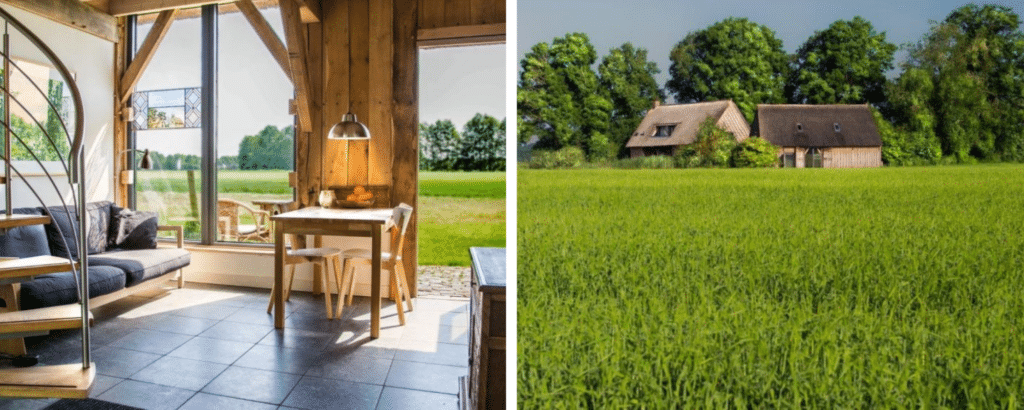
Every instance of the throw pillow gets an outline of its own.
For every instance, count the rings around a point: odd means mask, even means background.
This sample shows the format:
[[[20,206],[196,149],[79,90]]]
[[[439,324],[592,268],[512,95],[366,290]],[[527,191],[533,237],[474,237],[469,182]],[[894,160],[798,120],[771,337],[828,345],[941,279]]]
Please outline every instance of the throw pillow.
[[[118,222],[119,226],[115,243],[115,247],[131,250],[134,249],[153,249],[157,247],[157,238],[158,214],[154,212],[134,211],[127,209],[122,209],[118,214]]]

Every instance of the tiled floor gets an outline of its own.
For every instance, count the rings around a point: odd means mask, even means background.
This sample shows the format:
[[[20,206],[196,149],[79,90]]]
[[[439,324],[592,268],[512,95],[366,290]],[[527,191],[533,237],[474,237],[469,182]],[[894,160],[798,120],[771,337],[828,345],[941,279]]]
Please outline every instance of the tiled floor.
[[[458,377],[467,374],[468,300],[421,297],[414,302],[415,311],[406,313],[407,324],[399,327],[395,306],[389,301],[383,302],[381,339],[369,339],[369,299],[357,297],[353,306],[346,306],[342,320],[327,320],[322,296],[295,292],[287,306],[286,330],[278,331],[266,311],[268,291],[255,289],[188,284],[184,290],[154,291],[141,296],[133,296],[94,310],[96,321],[92,329],[93,353],[97,374],[91,397],[148,409],[457,409]],[[39,354],[42,365],[80,362],[79,331],[63,331],[29,341],[29,352]],[[38,409],[54,402],[50,400],[0,400],[0,409]]]

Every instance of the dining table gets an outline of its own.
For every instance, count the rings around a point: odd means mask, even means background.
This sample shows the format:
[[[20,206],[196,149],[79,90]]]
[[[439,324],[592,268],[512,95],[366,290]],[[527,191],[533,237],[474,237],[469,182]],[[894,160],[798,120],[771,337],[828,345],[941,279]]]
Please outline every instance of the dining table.
[[[381,276],[382,238],[385,229],[393,214],[392,208],[357,209],[342,209],[315,207],[307,207],[270,216],[274,226],[275,261],[274,270],[274,322],[276,328],[283,329],[285,324],[284,282],[285,234],[325,236],[366,237],[371,238],[371,290],[370,294],[371,320],[371,338],[378,339],[380,330],[381,294]]]

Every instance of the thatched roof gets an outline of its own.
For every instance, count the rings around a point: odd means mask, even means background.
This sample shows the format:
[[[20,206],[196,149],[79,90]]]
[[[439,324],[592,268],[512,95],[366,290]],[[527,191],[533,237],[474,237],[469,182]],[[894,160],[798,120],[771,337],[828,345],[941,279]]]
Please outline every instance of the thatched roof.
[[[880,135],[868,105],[758,105],[756,125],[759,136],[778,146],[785,147],[874,147],[882,145]]]
[[[734,102],[730,100],[721,101],[657,106],[648,111],[646,115],[632,135],[626,146],[630,148],[686,145],[694,142],[701,123],[708,117],[714,117],[720,127],[734,134],[738,141],[744,141],[750,134],[750,129],[743,116]],[[673,132],[668,137],[654,137],[658,125],[675,125]]]

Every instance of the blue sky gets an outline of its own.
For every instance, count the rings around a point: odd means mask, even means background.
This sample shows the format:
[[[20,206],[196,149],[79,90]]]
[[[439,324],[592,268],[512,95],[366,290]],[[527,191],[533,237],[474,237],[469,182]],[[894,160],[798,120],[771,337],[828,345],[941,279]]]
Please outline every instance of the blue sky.
[[[610,49],[627,42],[648,49],[648,59],[656,63],[661,72],[656,78],[663,87],[668,78],[669,54],[673,46],[688,34],[731,16],[744,17],[773,29],[781,40],[787,53],[792,53],[816,31],[825,29],[836,20],[847,20],[859,15],[871,22],[877,31],[886,31],[888,41],[898,45],[919,40],[930,27],[929,21],[942,21],[951,11],[967,3],[962,1],[938,0],[925,1],[921,0],[717,0],[678,1],[654,0],[636,2],[600,0],[518,0],[517,45],[517,60],[521,60],[533,45],[560,37],[570,32],[585,32],[598,52],[598,62]],[[998,4],[1010,7],[1019,15],[1024,16],[1024,1],[992,1],[978,4]],[[905,53],[898,53],[897,59],[904,59]]]

